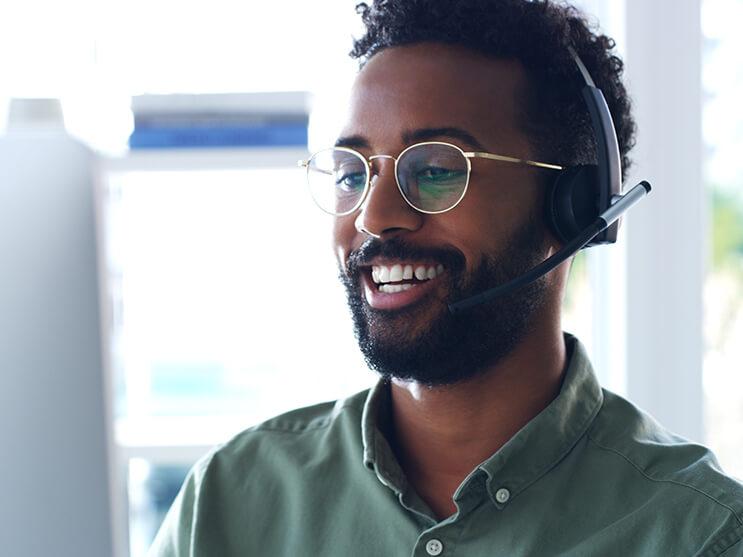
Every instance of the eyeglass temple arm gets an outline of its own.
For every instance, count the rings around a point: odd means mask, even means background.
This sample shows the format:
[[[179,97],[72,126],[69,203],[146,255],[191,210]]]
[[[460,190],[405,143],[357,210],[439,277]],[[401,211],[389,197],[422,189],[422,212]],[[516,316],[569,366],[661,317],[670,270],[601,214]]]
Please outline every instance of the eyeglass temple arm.
[[[309,165],[309,160],[298,160],[297,162],[297,166],[307,168]],[[333,175],[333,171],[324,170],[316,167],[315,171],[324,174],[329,175]]]
[[[482,152],[465,152],[464,155],[468,158],[483,158],[500,161],[526,165],[540,168],[544,168],[554,170],[563,170],[562,166],[553,164],[533,161],[524,159]]]
[[[541,168],[556,170],[562,170],[563,166],[512,157],[481,152],[464,152],[464,155],[468,158],[482,158],[517,164],[521,164]],[[297,166],[306,168],[309,164],[309,160],[297,160]],[[316,169],[317,172],[330,175],[332,172],[320,169]],[[377,156],[375,158],[379,158],[382,156]]]

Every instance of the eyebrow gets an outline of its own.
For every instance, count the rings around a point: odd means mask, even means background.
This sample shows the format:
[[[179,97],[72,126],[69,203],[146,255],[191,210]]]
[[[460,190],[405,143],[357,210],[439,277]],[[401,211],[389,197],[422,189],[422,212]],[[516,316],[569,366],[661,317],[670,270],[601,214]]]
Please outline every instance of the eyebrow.
[[[443,137],[457,139],[480,151],[486,151],[485,147],[470,133],[460,128],[454,127],[440,127],[436,128],[420,128],[402,133],[402,141],[407,145],[417,142],[430,140]],[[352,135],[338,138],[335,144],[336,147],[359,148],[369,148],[369,143],[367,139],[360,135]]]
[[[363,136],[359,135],[353,135],[351,136],[344,136],[337,139],[334,145],[335,147],[358,148],[369,148],[369,143]]]

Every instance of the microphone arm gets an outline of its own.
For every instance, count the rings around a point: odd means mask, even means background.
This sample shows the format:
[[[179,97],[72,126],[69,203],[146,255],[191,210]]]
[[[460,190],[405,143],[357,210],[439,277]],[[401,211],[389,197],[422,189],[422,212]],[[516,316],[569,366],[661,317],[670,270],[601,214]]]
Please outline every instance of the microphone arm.
[[[526,273],[504,284],[448,305],[450,313],[455,314],[466,310],[518,289],[540,278],[555,268],[577,252],[587,244],[597,235],[614,223],[621,215],[647,195],[651,190],[651,186],[646,180],[631,188],[627,193],[617,197],[610,207],[598,216],[594,222],[580,232],[576,237],[547,259]]]

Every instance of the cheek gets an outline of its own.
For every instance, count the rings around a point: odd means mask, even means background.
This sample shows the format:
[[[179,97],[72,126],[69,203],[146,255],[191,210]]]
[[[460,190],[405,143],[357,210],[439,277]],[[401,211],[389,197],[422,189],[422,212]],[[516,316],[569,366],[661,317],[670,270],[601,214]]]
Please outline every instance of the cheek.
[[[468,195],[451,214],[451,220],[448,227],[452,238],[456,238],[468,260],[468,266],[477,265],[478,256],[474,262],[470,261],[473,255],[492,251],[506,237],[513,220],[515,211],[513,207],[485,196],[481,199]]]
[[[460,204],[450,214],[450,219],[447,225],[449,238],[457,238],[456,245],[465,254],[468,270],[474,270],[480,263],[484,254],[496,255],[506,248],[508,240],[533,212],[538,201],[535,188],[525,187],[529,184],[513,182],[508,189],[503,183],[496,184],[480,183],[471,184],[467,194]]]
[[[466,206],[467,211],[480,221],[485,222],[502,223],[505,227],[521,221],[524,216],[534,211],[535,206],[538,201],[538,186],[532,181],[521,179],[511,173],[503,173],[498,179],[491,181],[476,181],[471,184],[466,195],[461,204]]]
[[[345,269],[346,261],[350,252],[353,248],[353,242],[356,235],[356,230],[354,224],[354,215],[350,215],[345,217],[335,218],[332,231],[332,247],[338,263],[341,267]]]

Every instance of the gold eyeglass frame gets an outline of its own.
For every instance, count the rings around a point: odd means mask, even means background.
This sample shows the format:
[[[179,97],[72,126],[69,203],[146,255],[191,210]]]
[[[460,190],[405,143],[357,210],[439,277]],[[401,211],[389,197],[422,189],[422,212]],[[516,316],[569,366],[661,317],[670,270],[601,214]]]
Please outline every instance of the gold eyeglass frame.
[[[433,141],[427,141],[414,144],[407,147],[396,157],[389,155],[374,155],[366,158],[356,150],[346,147],[333,147],[321,150],[312,154],[309,159],[297,161],[298,166],[306,168],[308,187],[309,183],[310,162],[319,154],[331,150],[338,150],[350,153],[364,162],[367,168],[365,187],[357,203],[348,211],[341,213],[331,212],[322,207],[312,195],[313,200],[322,211],[334,216],[346,216],[357,210],[363,203],[371,188],[371,180],[373,172],[372,161],[376,159],[394,159],[394,175],[399,192],[408,205],[416,211],[426,214],[440,214],[454,209],[464,197],[468,189],[472,167],[470,158],[481,158],[551,170],[563,170],[562,166],[554,164],[534,161],[507,156],[483,152],[468,152],[453,144],[447,142]],[[427,211],[414,206],[407,198],[404,193],[398,177],[398,161],[406,153],[412,149],[426,145],[439,145],[453,148],[464,157],[467,167],[467,177],[462,193],[456,202],[449,208],[437,211]]]

